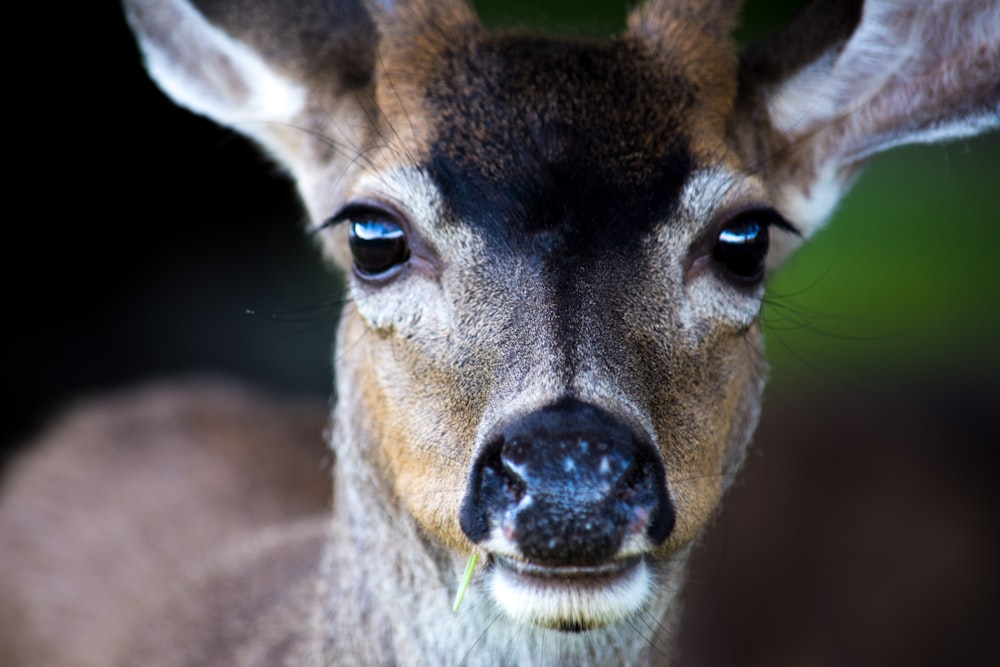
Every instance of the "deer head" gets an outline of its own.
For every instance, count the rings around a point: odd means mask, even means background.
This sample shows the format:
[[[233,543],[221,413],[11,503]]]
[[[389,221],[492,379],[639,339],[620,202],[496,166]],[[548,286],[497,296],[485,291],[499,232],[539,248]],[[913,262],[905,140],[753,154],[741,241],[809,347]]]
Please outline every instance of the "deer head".
[[[251,137],[289,171],[310,214],[310,231],[347,278],[348,292],[336,348],[337,396],[331,442],[337,456],[329,618],[350,618],[335,601],[363,599],[376,608],[391,607],[402,589],[423,588],[419,611],[389,612],[390,655],[429,655],[448,627],[421,637],[447,610],[456,577],[470,551],[483,555],[474,586],[502,612],[500,626],[609,633],[642,613],[670,621],[689,546],[710,520],[739,466],[756,423],[765,376],[758,316],[768,274],[823,223],[868,157],[896,145],[966,137],[1000,126],[1000,12],[993,0],[816,1],[782,35],[738,58],[729,38],[739,3],[725,0],[650,0],[631,12],[626,33],[604,40],[488,32],[459,0],[328,1],[228,3],[215,0],[127,0],[128,11],[152,76],[178,103]],[[458,632],[474,638],[482,631],[473,624]]]

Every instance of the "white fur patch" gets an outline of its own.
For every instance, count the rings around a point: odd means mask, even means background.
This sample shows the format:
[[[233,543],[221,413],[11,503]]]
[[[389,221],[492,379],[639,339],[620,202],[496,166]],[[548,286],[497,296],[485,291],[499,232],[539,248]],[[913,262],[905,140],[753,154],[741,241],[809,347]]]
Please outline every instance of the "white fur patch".
[[[183,2],[144,3],[130,10],[130,20],[136,31],[151,76],[176,103],[225,125],[232,126],[250,122],[289,121],[303,109],[307,95],[306,89],[276,72],[245,44],[234,39],[211,24],[191,6]]]
[[[851,184],[851,180],[843,176],[835,164],[827,162],[817,166],[817,173],[809,188],[790,187],[780,188],[780,201],[775,203],[789,219],[794,220],[806,237],[816,231],[831,215]]]
[[[572,583],[567,581],[543,580],[521,575],[507,567],[497,566],[491,570],[490,589],[493,598],[509,617],[518,623],[543,627],[560,627],[571,624],[587,627],[602,626],[618,622],[634,614],[648,602],[652,585],[652,577],[644,561],[640,561],[637,565],[622,573],[620,577],[600,582]]]
[[[1000,100],[995,83],[1000,77],[1000,8],[994,0],[869,0],[864,6],[860,25],[844,44],[837,45],[770,91],[767,106],[773,127],[799,146],[808,180],[781,184],[778,204],[784,213],[802,225],[806,236],[823,223],[852,182],[853,166],[877,153],[903,144],[936,142],[970,136],[1000,126]]]
[[[410,167],[401,167],[384,172],[363,174],[349,191],[349,198],[366,198],[384,201],[393,205],[408,217],[426,236],[428,231],[432,230],[442,215],[443,207],[440,194],[432,180],[418,169]]]

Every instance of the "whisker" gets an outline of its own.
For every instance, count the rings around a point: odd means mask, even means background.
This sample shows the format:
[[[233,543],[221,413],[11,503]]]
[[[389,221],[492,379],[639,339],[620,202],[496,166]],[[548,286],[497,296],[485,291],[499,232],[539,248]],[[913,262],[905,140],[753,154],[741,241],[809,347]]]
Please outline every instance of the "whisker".
[[[628,624],[636,634],[640,636],[646,643],[650,647],[664,659],[669,661],[671,656],[659,646],[648,636],[637,627],[631,618],[626,617],[624,620],[626,624]]]
[[[463,665],[467,664],[473,652],[479,644],[480,644],[491,629],[502,617],[503,613],[499,611],[496,611],[491,621],[488,622],[472,644],[465,653],[462,659],[460,660],[459,665]]]

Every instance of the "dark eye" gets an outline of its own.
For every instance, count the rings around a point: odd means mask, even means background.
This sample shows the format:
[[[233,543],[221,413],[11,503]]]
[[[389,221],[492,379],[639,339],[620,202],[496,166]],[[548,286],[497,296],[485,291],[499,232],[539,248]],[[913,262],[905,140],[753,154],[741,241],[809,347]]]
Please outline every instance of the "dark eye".
[[[373,208],[347,211],[345,217],[349,224],[349,245],[356,268],[363,275],[373,277],[383,274],[406,262],[409,257],[409,250],[405,233],[401,225],[388,213]]]
[[[772,224],[787,229],[793,229],[775,211],[761,210],[743,213],[728,221],[718,234],[712,253],[713,259],[722,267],[729,278],[746,285],[759,282],[763,277],[769,245],[769,229]]]

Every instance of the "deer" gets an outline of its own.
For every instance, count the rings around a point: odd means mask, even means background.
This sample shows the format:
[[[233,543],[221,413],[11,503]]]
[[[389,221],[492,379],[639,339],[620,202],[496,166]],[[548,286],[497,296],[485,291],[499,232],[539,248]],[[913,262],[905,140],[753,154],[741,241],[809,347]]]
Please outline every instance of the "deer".
[[[254,140],[293,180],[309,217],[308,230],[347,283],[335,347],[335,399],[329,412],[222,383],[179,383],[93,400],[62,420],[11,469],[0,496],[0,658],[4,665],[316,665],[673,664],[687,561],[741,467],[759,416],[767,373],[759,315],[767,279],[788,256],[823,225],[868,159],[895,146],[960,139],[1000,128],[1000,8],[994,0],[816,0],[770,40],[738,54],[731,39],[740,3],[733,0],[647,0],[630,11],[625,32],[605,39],[486,29],[462,0],[124,0],[125,11],[152,78],[174,102]]]

